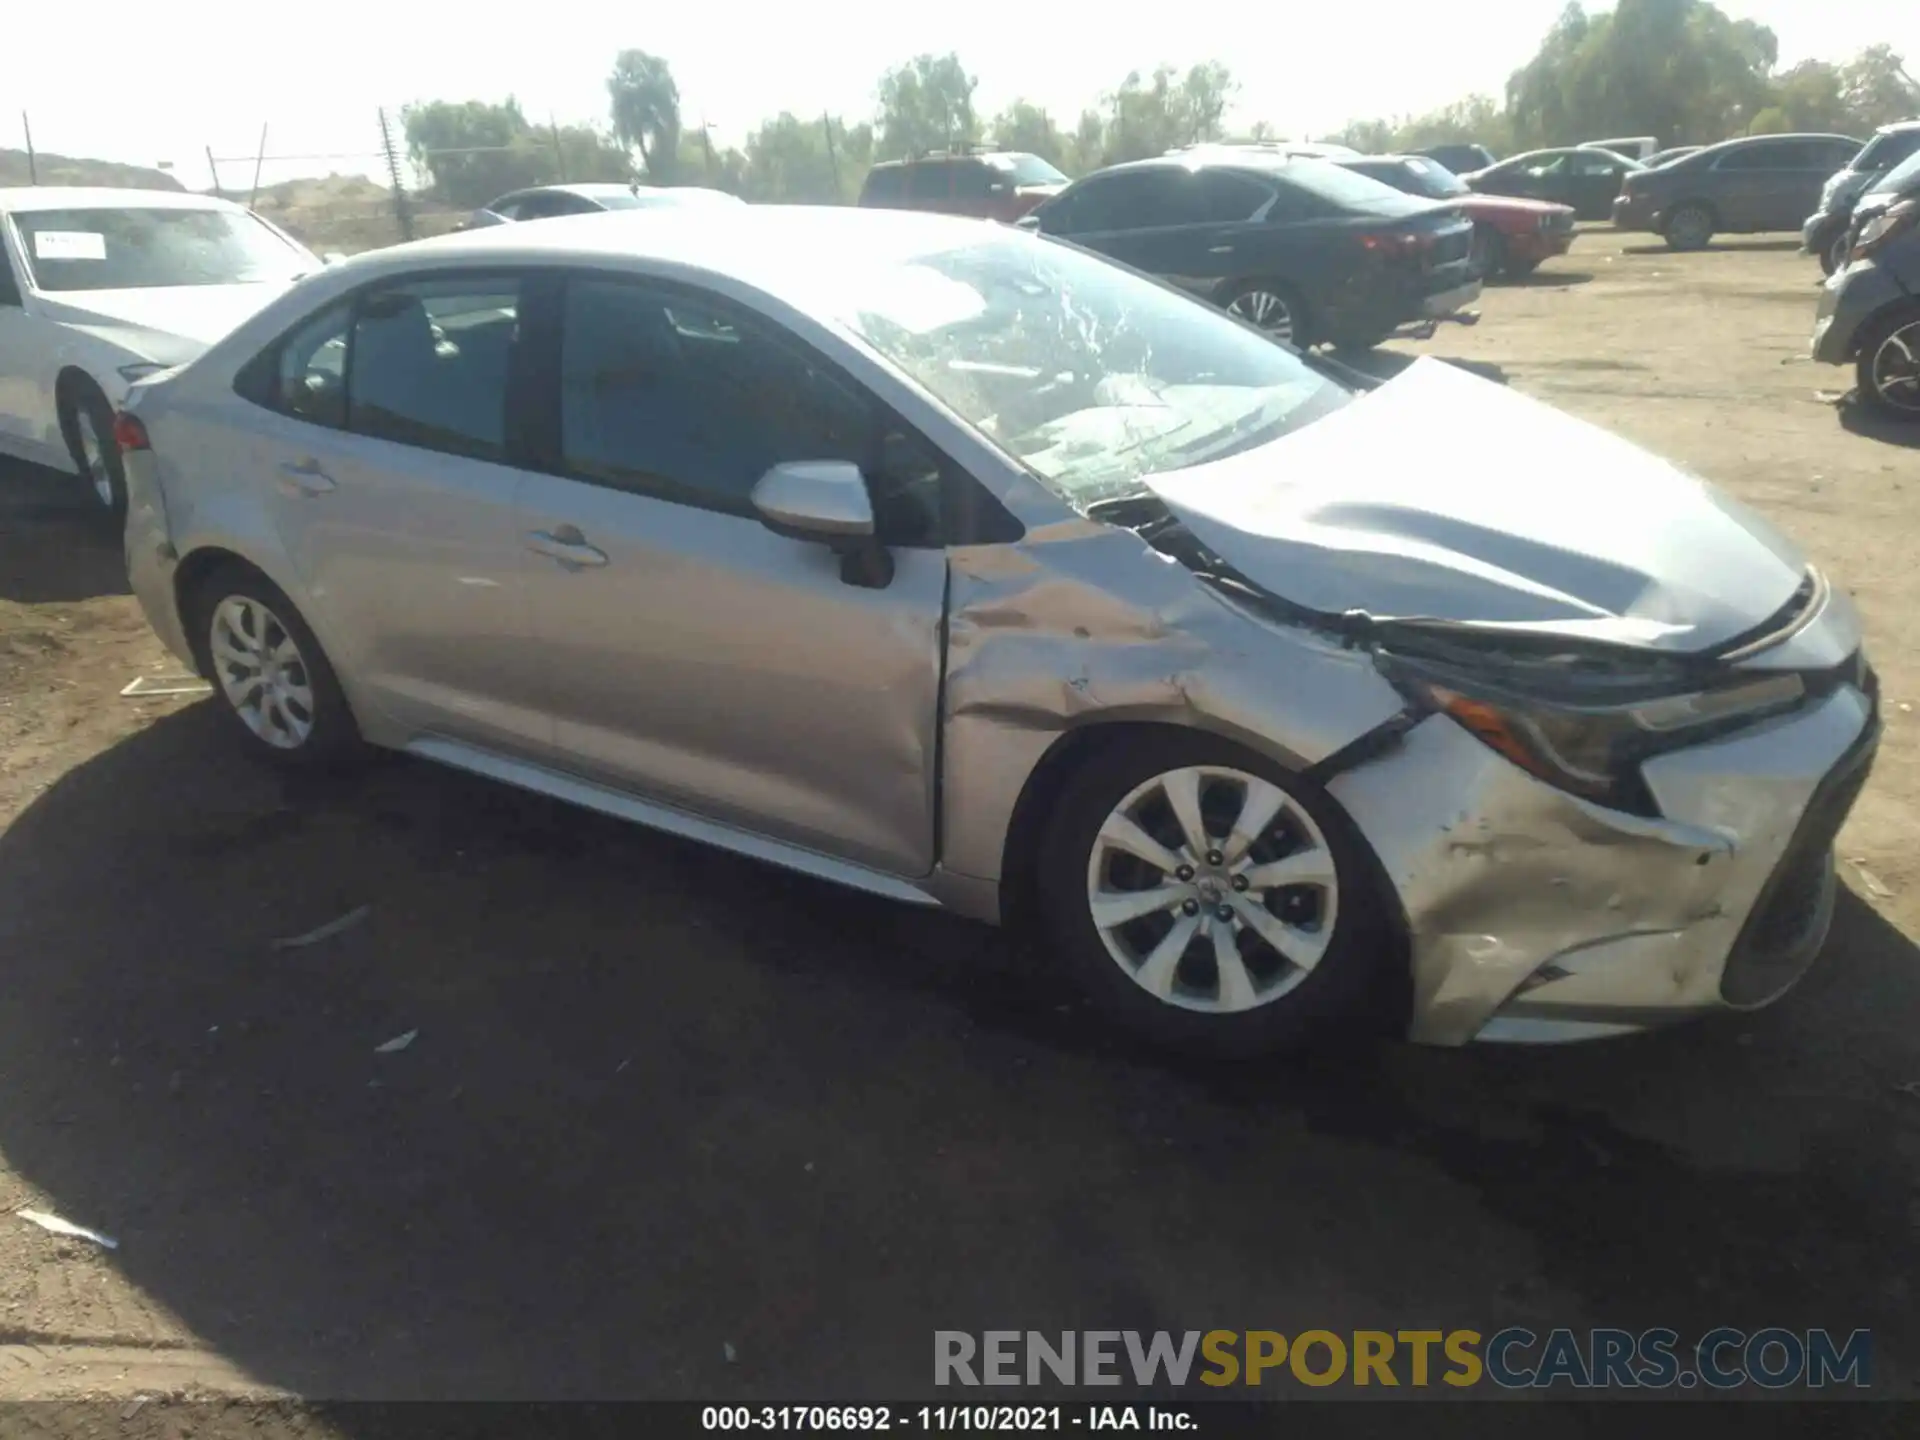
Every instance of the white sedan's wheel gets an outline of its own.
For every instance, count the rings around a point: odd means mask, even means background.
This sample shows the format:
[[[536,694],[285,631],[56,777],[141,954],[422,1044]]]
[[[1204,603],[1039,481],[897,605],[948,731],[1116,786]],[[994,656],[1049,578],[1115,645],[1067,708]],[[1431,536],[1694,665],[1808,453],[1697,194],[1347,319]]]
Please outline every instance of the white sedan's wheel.
[[[1239,769],[1197,764],[1168,770],[1136,786],[1113,807],[1097,834],[1086,869],[1087,901],[1093,922],[1108,955],[1133,982],[1161,1003],[1211,1015],[1236,1014],[1269,1004],[1296,989],[1323,959],[1338,919],[1340,887],[1337,863],[1324,832],[1299,801],[1275,784]]]
[[[288,627],[262,602],[244,594],[223,598],[212,612],[209,645],[221,690],[241,722],[258,738],[275,749],[296,750],[310,739],[317,716],[309,667]]]

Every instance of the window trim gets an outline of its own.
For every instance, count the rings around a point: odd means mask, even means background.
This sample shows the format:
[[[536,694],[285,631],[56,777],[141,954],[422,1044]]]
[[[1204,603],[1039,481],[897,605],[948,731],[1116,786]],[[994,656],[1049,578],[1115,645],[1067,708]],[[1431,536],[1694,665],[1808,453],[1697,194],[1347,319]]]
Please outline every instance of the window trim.
[[[10,235],[11,229],[11,216],[0,212],[0,308],[24,310],[26,289],[20,282],[19,269],[12,260]]]
[[[541,269],[520,265],[409,270],[372,279],[303,313],[237,369],[231,389],[241,398],[285,420],[335,434],[478,463],[530,469],[528,440],[538,401],[529,369],[532,348],[527,339],[528,319],[547,273]],[[413,285],[470,280],[480,285],[510,281],[518,287],[517,320],[523,335],[509,366],[503,401],[503,450],[500,458],[494,459],[356,430],[351,424],[355,336],[364,300],[372,294]],[[281,404],[277,381],[281,355],[294,337],[323,315],[343,308],[346,314],[346,352],[343,360],[344,422],[337,426],[289,411]]]
[[[881,544],[904,549],[944,549],[965,545],[1011,543],[1025,536],[1025,527],[999,500],[944,449],[835,359],[785,324],[753,306],[714,289],[650,273],[573,263],[551,267],[537,300],[527,302],[532,324],[523,319],[522,341],[532,375],[547,378],[529,398],[521,429],[532,452],[521,463],[525,468],[601,489],[761,524],[754,513],[688,499],[683,490],[671,492],[615,482],[568,468],[563,451],[562,375],[566,292],[570,281],[589,281],[627,285],[671,303],[674,297],[743,319],[801,362],[815,366],[865,407],[876,434],[895,427],[920,444],[939,465],[940,481],[938,532],[929,542],[907,543],[881,535]]]

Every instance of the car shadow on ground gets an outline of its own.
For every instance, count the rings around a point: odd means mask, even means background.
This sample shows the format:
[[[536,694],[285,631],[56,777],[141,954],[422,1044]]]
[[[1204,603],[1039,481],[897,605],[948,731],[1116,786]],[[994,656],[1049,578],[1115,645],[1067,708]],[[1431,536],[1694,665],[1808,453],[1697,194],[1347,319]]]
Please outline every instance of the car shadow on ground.
[[[1551,290],[1588,284],[1596,278],[1592,272],[1559,270],[1551,268],[1543,268],[1521,276],[1503,276],[1486,283],[1496,288]]]
[[[129,592],[121,541],[76,477],[0,458],[0,599],[25,604],[76,602],[105,595],[123,595]]]
[[[1799,238],[1768,237],[1716,236],[1703,251],[1677,251],[1663,241],[1657,240],[1650,243],[1628,244],[1622,247],[1623,253],[1631,255],[1670,255],[1708,253],[1716,251],[1766,253],[1780,253],[1797,252],[1802,248]]]
[[[347,780],[285,780],[236,762],[210,704],[176,712],[52,784],[0,837],[0,1153],[61,1214],[119,1237],[112,1257],[49,1240],[37,1296],[82,1293],[86,1266],[111,1263],[181,1325],[264,1381],[317,1397],[840,1399],[930,1396],[933,1329],[1326,1329],[1583,1324],[1874,1326],[1876,1376],[1893,1375],[1911,1333],[1913,1151],[1891,1138],[1913,1125],[1920,968],[1909,942],[1849,896],[1820,983],[1761,1016],[1573,1051],[1434,1051],[1380,1044],[1253,1066],[1178,1065],[1114,1042],[1047,976],[1043,957],[984,928],[868,899],[424,765],[394,759]],[[27,1305],[0,1318],[4,1339],[54,1344],[71,1314]],[[303,948],[273,944],[363,908],[355,924]]]
[[[1866,407],[1851,395],[1835,408],[1841,427],[1850,433],[1897,446],[1920,449],[1920,417],[1904,422],[1892,419]]]
[[[1421,354],[1396,350],[1378,349],[1362,355],[1342,357],[1345,363],[1364,374],[1382,381],[1391,380],[1418,359],[1423,358]],[[1504,385],[1510,382],[1505,368],[1493,362],[1446,356],[1433,357],[1483,379]]]

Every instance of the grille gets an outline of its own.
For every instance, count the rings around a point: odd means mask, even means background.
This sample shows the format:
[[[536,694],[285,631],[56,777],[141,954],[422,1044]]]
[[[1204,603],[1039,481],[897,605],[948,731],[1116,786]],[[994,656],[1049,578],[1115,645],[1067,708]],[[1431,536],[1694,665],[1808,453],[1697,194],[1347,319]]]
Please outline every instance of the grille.
[[[1815,957],[1808,948],[1823,917],[1832,847],[1870,773],[1877,746],[1879,723],[1877,713],[1855,748],[1821,784],[1731,952],[1721,982],[1721,996],[1732,1006],[1754,1006],[1770,1001],[1795,982]]]

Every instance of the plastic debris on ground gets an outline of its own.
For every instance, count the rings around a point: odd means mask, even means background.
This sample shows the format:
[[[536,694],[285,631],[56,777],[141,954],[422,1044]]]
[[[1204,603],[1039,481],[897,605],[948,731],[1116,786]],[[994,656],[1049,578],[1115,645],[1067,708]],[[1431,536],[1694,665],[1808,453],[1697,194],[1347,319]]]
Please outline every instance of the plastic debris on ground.
[[[139,676],[118,692],[122,698],[135,698],[206,694],[211,692],[212,687],[210,683],[196,676],[181,674],[177,675]]]
[[[419,1031],[415,1029],[393,1038],[375,1047],[375,1054],[388,1054],[397,1053],[408,1048],[417,1037]]]
[[[86,1240],[110,1250],[117,1250],[119,1246],[117,1240],[100,1232],[71,1222],[57,1215],[37,1210],[23,1209],[15,1212],[18,1217],[52,1234]]]
[[[371,912],[371,905],[361,905],[329,922],[302,934],[274,940],[271,947],[276,950],[282,950],[306,947],[339,934],[364,920]]]

